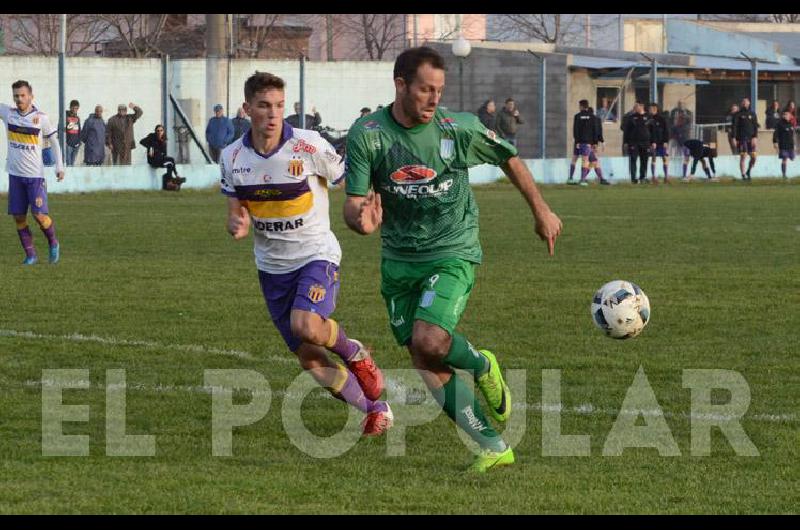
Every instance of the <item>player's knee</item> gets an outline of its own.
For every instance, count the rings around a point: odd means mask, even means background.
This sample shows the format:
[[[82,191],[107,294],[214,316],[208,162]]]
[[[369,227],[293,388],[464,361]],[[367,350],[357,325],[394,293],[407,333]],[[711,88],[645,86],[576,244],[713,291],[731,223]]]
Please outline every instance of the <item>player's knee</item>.
[[[306,311],[293,311],[291,317],[290,324],[290,328],[293,335],[304,342],[317,345],[322,345],[326,343],[327,339],[324,329],[324,322],[320,316]]]
[[[431,362],[438,363],[448,354],[450,345],[450,337],[446,334],[420,333],[412,335],[412,353],[415,358],[415,366],[417,362],[426,365]]]

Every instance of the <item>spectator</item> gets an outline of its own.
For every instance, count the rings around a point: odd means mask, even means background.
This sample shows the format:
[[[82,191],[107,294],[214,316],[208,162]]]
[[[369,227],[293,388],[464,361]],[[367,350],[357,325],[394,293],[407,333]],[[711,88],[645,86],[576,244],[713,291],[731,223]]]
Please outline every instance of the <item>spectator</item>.
[[[633,184],[637,184],[636,175],[636,163],[638,157],[639,163],[639,178],[638,183],[642,183],[647,182],[646,174],[647,164],[647,160],[650,153],[651,140],[649,126],[649,120],[645,113],[644,104],[637,101],[635,105],[635,112],[626,120],[623,136],[623,143],[629,145],[629,163],[630,177]]]
[[[621,120],[620,125],[620,129],[623,133],[623,139],[622,152],[623,156],[629,156],[630,152],[630,147],[628,144],[625,134],[626,127],[628,122],[633,115],[637,113],[638,107],[638,103],[635,101],[631,109],[631,110],[624,114]]]
[[[363,117],[372,113],[371,109],[368,107],[364,107],[360,109],[360,114],[359,119]]]
[[[742,180],[748,181],[751,180],[751,172],[757,157],[757,152],[758,130],[759,126],[756,114],[751,110],[749,98],[742,98],[739,112],[735,115],[734,124],[734,132],[740,156],[740,167]],[[750,158],[748,168],[745,172],[745,159],[748,153]]]
[[[497,132],[497,124],[496,105],[494,99],[489,99],[478,109],[477,114],[482,124],[488,129]]]
[[[84,165],[98,166],[103,164],[105,155],[106,125],[102,118],[104,108],[100,105],[96,105],[94,113],[88,116],[81,131],[80,138],[81,142],[84,143]]]
[[[237,116],[232,121],[234,128],[234,133],[233,142],[241,137],[250,129],[251,125],[250,120],[246,116],[245,111],[240,107],[237,111]]]
[[[784,110],[788,111],[790,114],[790,122],[792,125],[792,127],[797,127],[796,105],[794,101],[790,100],[787,104]]]
[[[73,166],[79,150],[81,142],[81,121],[78,115],[79,107],[79,101],[74,99],[70,103],[70,109],[66,111],[65,128],[65,139],[66,147],[65,151],[66,165]]]
[[[656,170],[656,158],[661,157],[665,184],[668,180],[669,157],[668,152],[669,136],[667,123],[663,114],[659,112],[659,108],[657,103],[654,102],[649,105],[650,112],[648,124],[648,128],[650,137],[651,161],[650,165],[653,184],[657,183]]]
[[[780,102],[777,100],[773,100],[770,108],[766,112],[766,116],[765,125],[766,129],[775,129],[776,126],[781,117],[782,112],[780,108]]]
[[[794,128],[791,123],[791,111],[787,108],[782,113],[782,119],[776,124],[775,131],[773,135],[773,142],[781,160],[782,177],[787,179],[787,162],[790,158],[793,162],[795,158],[794,141]]]
[[[149,134],[144,138],[139,143],[147,149],[147,161],[150,166],[154,168],[166,168],[167,172],[162,177],[162,190],[179,191],[181,186],[186,179],[179,176],[176,170],[174,158],[167,156],[167,140],[164,127],[160,124],[155,127],[154,132]]]
[[[726,116],[728,123],[726,127],[727,134],[731,152],[734,155],[738,154],[738,147],[735,140],[734,125],[735,117],[739,110],[738,105],[734,103],[730,106],[728,114]]]
[[[514,98],[508,98],[503,109],[499,113],[497,117],[497,132],[506,140],[516,147],[516,137],[518,129],[518,125],[524,123],[516,106]]]
[[[222,150],[234,140],[234,127],[232,122],[223,113],[224,107],[220,104],[216,104],[213,109],[215,114],[208,122],[205,133],[211,157],[214,163],[218,163],[220,154]]]
[[[596,112],[596,116],[602,121],[616,121],[616,117],[614,113],[610,107],[610,102],[608,97],[601,97],[600,105]]]
[[[303,128],[308,129],[314,129],[321,126],[322,119],[319,113],[317,112],[314,106],[311,110],[312,114],[305,114],[305,123]],[[301,128],[300,119],[300,102],[295,102],[294,105],[295,114],[288,116],[285,120],[294,128]]]
[[[131,150],[135,148],[134,132],[133,125],[143,114],[142,109],[137,105],[133,103],[129,103],[129,107],[135,111],[133,115],[127,113],[127,107],[123,104],[118,104],[118,113],[109,119],[106,130],[106,143],[110,147],[112,154],[112,163],[115,165],[131,165]]]
[[[693,122],[693,117],[692,112],[685,108],[683,101],[679,100],[676,107],[670,113],[671,137],[679,146],[683,146],[684,142],[690,138],[691,134],[691,129]]]

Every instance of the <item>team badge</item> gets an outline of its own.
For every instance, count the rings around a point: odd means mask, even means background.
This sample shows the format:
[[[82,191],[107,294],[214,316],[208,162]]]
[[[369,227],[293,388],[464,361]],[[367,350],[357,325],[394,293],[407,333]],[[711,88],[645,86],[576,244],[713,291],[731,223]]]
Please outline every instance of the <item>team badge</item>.
[[[288,172],[293,176],[297,177],[302,176],[304,168],[303,165],[303,161],[300,159],[293,159],[289,161]]]
[[[486,136],[493,141],[497,142],[497,137],[496,132],[490,129],[487,129],[486,132]]]
[[[314,284],[309,288],[308,295],[309,299],[314,303],[318,303],[324,299],[326,294],[326,289],[320,284]]]
[[[364,129],[369,130],[373,130],[380,129],[380,125],[377,121],[371,120],[363,124]]]
[[[448,159],[454,155],[454,140],[447,138],[442,138],[440,142],[440,156],[444,159]]]
[[[37,196],[35,200],[35,204],[37,208],[41,208],[43,204],[43,199],[41,196]]]

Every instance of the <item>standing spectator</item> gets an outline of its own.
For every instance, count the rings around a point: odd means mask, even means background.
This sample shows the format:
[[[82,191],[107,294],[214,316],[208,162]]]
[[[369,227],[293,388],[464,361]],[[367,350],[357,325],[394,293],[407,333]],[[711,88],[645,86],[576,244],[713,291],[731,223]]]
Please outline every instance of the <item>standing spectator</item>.
[[[734,120],[734,131],[740,156],[740,167],[742,180],[751,180],[751,171],[754,166],[757,155],[757,138],[759,126],[756,115],[750,108],[750,102],[749,98],[742,98],[741,107]],[[745,173],[744,164],[745,158],[749,153],[750,159],[747,171]]]
[[[488,129],[497,132],[497,124],[496,105],[494,99],[488,99],[478,110],[477,114],[482,124]]]
[[[669,158],[668,154],[669,134],[666,120],[659,110],[658,104],[654,102],[649,105],[650,114],[648,124],[651,146],[651,171],[653,183],[657,183],[656,170],[656,159],[661,156],[665,184],[668,180],[668,176]]]
[[[65,128],[65,138],[66,148],[65,152],[66,162],[67,166],[73,166],[79,150],[81,142],[81,121],[78,115],[79,107],[79,101],[74,99],[70,103],[70,109],[66,111]]]
[[[590,162],[589,158],[593,151],[592,146],[598,138],[597,123],[593,116],[589,111],[589,101],[584,99],[579,101],[579,105],[580,111],[574,115],[573,124],[573,132],[574,148],[572,161],[568,178],[568,183],[573,184],[572,178],[576,162],[578,157],[582,158],[580,185],[588,186],[587,177],[590,170]]]
[[[610,107],[610,102],[608,97],[602,97],[596,115],[601,121],[616,121],[616,117],[613,111]]]
[[[234,127],[232,122],[223,113],[224,107],[220,104],[216,104],[213,109],[215,114],[208,122],[205,133],[211,157],[214,163],[218,163],[221,150],[231,143],[234,137]]]
[[[142,109],[137,105],[133,103],[129,103],[129,107],[135,111],[133,115],[127,113],[127,107],[123,104],[118,104],[118,113],[109,119],[106,130],[107,135],[106,142],[109,146],[112,152],[112,163],[115,165],[131,165],[131,150],[135,148],[134,132],[133,125],[143,114]]]
[[[105,155],[106,125],[102,118],[103,108],[101,105],[96,105],[94,113],[88,116],[81,131],[80,139],[84,144],[84,165],[98,166],[103,164]]]
[[[734,103],[730,106],[728,114],[726,116],[728,123],[726,127],[727,134],[731,152],[734,155],[738,154],[738,148],[736,144],[735,138],[734,125],[735,117],[739,110],[738,105]]]
[[[306,114],[304,128],[307,129],[314,129],[320,127],[322,120],[320,114],[313,105],[311,110],[312,114]],[[301,107],[299,102],[295,102],[294,105],[295,114],[288,116],[285,120],[294,128],[301,128],[300,117]]]
[[[773,100],[770,108],[766,112],[766,116],[765,125],[766,129],[775,129],[778,122],[781,118],[782,112],[780,108],[780,102],[777,100]]]
[[[363,117],[372,113],[372,110],[368,107],[364,107],[360,109],[360,114],[359,119]]]
[[[167,156],[167,140],[164,127],[160,124],[155,127],[154,132],[149,134],[144,138],[139,143],[147,149],[147,161],[150,166],[156,168],[166,168],[167,172],[162,177],[162,190],[179,191],[181,186],[185,182],[185,178],[180,177],[177,173],[174,158]]]
[[[633,115],[637,113],[638,103],[634,101],[634,103],[630,111],[629,111],[623,115],[620,121],[620,129],[623,133],[622,155],[626,157],[630,155],[630,147],[626,140],[625,131],[628,122]]]
[[[796,106],[795,102],[791,99],[787,104],[784,110],[788,111],[790,114],[790,121],[793,127],[797,127],[797,119],[796,112],[797,114]]]
[[[637,184],[636,175],[636,169],[637,157],[639,161],[639,183],[647,182],[646,174],[647,164],[651,141],[648,125],[648,118],[645,113],[644,103],[637,101],[635,105],[635,112],[627,119],[623,136],[623,143],[628,145],[629,163],[630,177],[633,184]]]
[[[505,103],[504,107],[497,116],[497,132],[507,141],[516,147],[516,137],[518,129],[518,125],[524,123],[516,106],[514,98],[508,98]]]
[[[793,162],[795,158],[794,141],[794,128],[791,123],[791,112],[786,108],[782,114],[782,119],[778,121],[773,136],[773,142],[781,160],[782,177],[787,179],[787,162],[790,158]]]
[[[693,122],[693,117],[692,112],[685,108],[683,101],[679,100],[676,107],[670,113],[671,137],[677,144],[679,148],[683,146],[683,143],[691,137],[691,130]]]
[[[251,125],[250,120],[246,116],[245,111],[240,107],[237,111],[237,116],[232,121],[234,128],[234,133],[233,142],[241,137],[250,129]]]

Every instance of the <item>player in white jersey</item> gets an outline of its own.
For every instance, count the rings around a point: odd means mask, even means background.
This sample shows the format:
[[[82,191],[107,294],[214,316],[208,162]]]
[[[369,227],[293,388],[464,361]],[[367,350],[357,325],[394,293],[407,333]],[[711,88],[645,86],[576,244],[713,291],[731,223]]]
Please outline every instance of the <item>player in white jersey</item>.
[[[6,170],[9,175],[8,214],[14,217],[19,237],[26,255],[23,265],[32,265],[38,261],[32,234],[27,223],[28,207],[48,240],[50,263],[57,263],[60,257],[60,246],[55,234],[55,228],[52,220],[48,214],[47,194],[42,155],[42,146],[45,138],[49,138],[57,133],[57,129],[51,123],[47,115],[33,105],[32,89],[28,81],[20,80],[11,85],[16,108],[0,103],[0,117],[6,124],[8,144],[8,149]],[[51,144],[56,161],[57,181],[64,179],[64,171],[59,143],[54,140]]]
[[[344,163],[331,145],[316,132],[292,128],[284,119],[285,92],[283,80],[269,73],[257,72],[245,82],[243,107],[253,123],[249,132],[223,150],[220,160],[222,193],[228,197],[228,231],[236,240],[248,236],[251,222],[254,228],[254,253],[262,292],[273,321],[290,350],[296,354],[302,367],[335,396],[364,412],[363,433],[368,436],[380,435],[392,425],[393,417],[387,402],[378,400],[383,390],[383,377],[369,353],[359,341],[347,338],[342,326],[331,318],[339,287],[340,245],[330,228],[327,183],[341,182],[344,172]],[[326,349],[337,354],[347,366],[333,362],[327,354]]]

